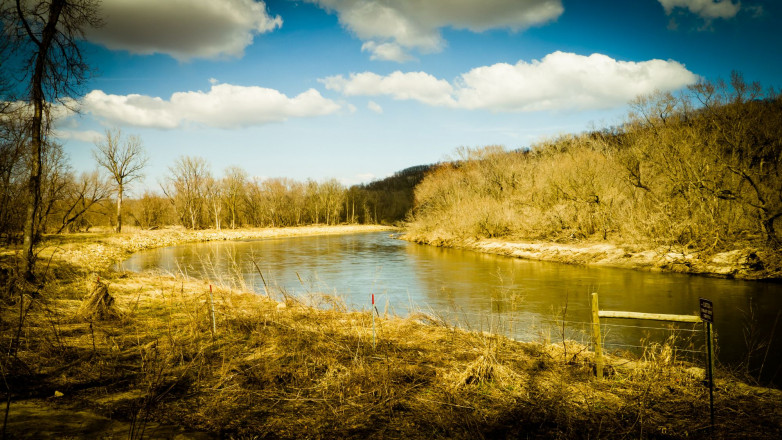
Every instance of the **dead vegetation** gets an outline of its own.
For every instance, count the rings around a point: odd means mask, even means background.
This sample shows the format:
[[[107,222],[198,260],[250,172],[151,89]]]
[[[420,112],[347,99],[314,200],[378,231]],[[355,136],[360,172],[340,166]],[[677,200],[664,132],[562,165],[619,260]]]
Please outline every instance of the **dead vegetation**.
[[[623,125],[544,141],[528,148],[509,151],[501,146],[457,150],[455,159],[432,169],[415,188],[415,200],[407,233],[411,240],[438,245],[464,245],[496,239],[519,242],[527,248],[540,244],[610,245],[617,250],[653,252],[651,264],[616,258],[617,265],[633,265],[677,272],[710,273],[741,278],[782,278],[782,234],[782,129],[778,121],[782,112],[782,95],[774,91],[765,91],[756,83],[746,83],[740,74],[734,73],[729,83],[702,81],[679,95],[660,93],[637,98]],[[551,252],[519,249],[547,260],[560,258],[573,263],[593,262],[603,259],[599,252],[579,252],[548,246]],[[568,255],[557,256],[559,249]]]
[[[313,308],[270,287],[270,296],[226,288],[213,289],[216,331],[213,335],[208,284],[178,277],[100,272],[100,285],[90,275],[93,269],[70,263],[54,255],[43,287],[14,284],[2,300],[2,372],[12,405],[24,399],[41,399],[42,404],[88,409],[109,417],[129,421],[129,438],[144,438],[151,423],[161,423],[232,438],[702,438],[709,437],[708,392],[700,372],[687,369],[663,347],[652,347],[646,358],[627,366],[627,359],[613,359],[611,373],[604,381],[595,380],[589,349],[569,340],[556,345],[513,341],[500,336],[464,331],[425,315],[376,317],[376,344],[373,348],[371,312],[347,311],[334,297]],[[779,391],[749,387],[724,376],[717,382],[715,438],[779,438],[782,434],[782,398]],[[98,298],[112,297],[117,315],[83,317],[84,292],[100,292]],[[5,259],[6,274],[13,279],[12,259]]]

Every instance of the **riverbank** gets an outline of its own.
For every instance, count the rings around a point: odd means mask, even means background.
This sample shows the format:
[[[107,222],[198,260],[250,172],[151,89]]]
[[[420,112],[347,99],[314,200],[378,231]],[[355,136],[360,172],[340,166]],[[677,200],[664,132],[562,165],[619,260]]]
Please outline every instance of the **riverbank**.
[[[637,246],[600,241],[578,241],[564,243],[519,241],[511,239],[485,239],[463,238],[447,236],[414,234],[407,232],[401,238],[415,243],[460,249],[525,259],[573,264],[623,268],[641,270],[683,273],[749,280],[782,280],[782,255],[777,252],[745,248],[713,254],[675,252],[667,248],[647,249]]]
[[[67,235],[47,238],[38,267],[46,271],[44,284],[32,287],[13,278],[13,250],[5,249],[0,260],[3,288],[0,335],[2,370],[11,398],[8,432],[10,437],[39,438],[57,427],[41,422],[64,418],[83,424],[82,437],[100,437],[124,430],[127,438],[155,437],[155,428],[187,438],[220,437],[247,438],[437,438],[525,437],[542,438],[708,438],[708,389],[702,385],[703,371],[681,363],[666,347],[650,347],[646,359],[630,364],[623,358],[611,358],[606,380],[595,379],[591,351],[571,340],[553,344],[513,341],[500,336],[463,331],[432,316],[373,316],[367,311],[348,311],[339,298],[315,292],[307,300],[320,305],[315,309],[271,286],[266,294],[221,287],[211,289],[202,281],[179,276],[113,272],[110,266],[134,250],[209,239],[243,239],[310,234],[370,231],[366,228],[337,227],[288,230],[247,230],[230,232],[168,230],[114,235],[109,233]],[[717,422],[715,438],[778,438],[782,433],[782,392],[747,386],[720,371],[715,395]],[[84,297],[104,290],[111,296],[104,310],[85,309]],[[114,425],[90,421],[96,419],[120,421]],[[54,409],[30,411],[30,407]]]

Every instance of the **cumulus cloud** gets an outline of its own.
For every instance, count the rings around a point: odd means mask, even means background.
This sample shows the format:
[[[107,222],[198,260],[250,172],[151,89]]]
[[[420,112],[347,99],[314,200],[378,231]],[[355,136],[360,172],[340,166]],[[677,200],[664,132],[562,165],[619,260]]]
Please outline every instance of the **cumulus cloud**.
[[[267,12],[265,3],[247,0],[102,0],[101,9],[105,24],[102,28],[88,30],[86,36],[88,40],[114,50],[126,50],[135,54],[149,54],[158,53],[167,54],[181,61],[198,58],[240,57],[255,35],[269,32],[281,26],[283,21],[279,16],[271,17]]]
[[[697,76],[675,61],[652,60],[640,62],[618,61],[601,54],[585,56],[557,51],[548,55],[541,60],[528,63],[520,61],[514,65],[502,63],[473,69],[462,75],[458,81],[459,87],[457,94],[460,107],[489,109],[496,111],[527,111],[569,109],[592,109],[609,108],[622,105],[639,95],[651,93],[655,90],[675,90],[697,81]]]
[[[446,45],[439,29],[446,27],[480,32],[492,29],[504,29],[518,31],[554,20],[564,11],[560,0],[425,0],[306,0],[337,14],[341,24],[366,42],[361,50],[372,52],[372,59],[400,61],[406,61],[412,58],[407,51],[414,49],[422,53],[438,52]]]
[[[453,86],[445,80],[439,79],[425,72],[414,72],[404,73],[398,70],[389,75],[383,76],[370,72],[351,74],[348,79],[340,75],[328,77],[320,80],[328,89],[338,91],[347,96],[372,96],[389,95],[398,100],[416,100],[434,106],[450,106],[454,104],[452,96]]]
[[[483,109],[496,112],[519,112],[549,110],[578,110],[611,108],[623,105],[637,96],[659,90],[668,91],[677,89],[696,82],[698,77],[676,61],[651,60],[640,62],[618,61],[601,54],[586,56],[556,51],[540,60],[530,62],[520,61],[514,65],[503,63],[475,68],[461,75],[452,83],[423,72],[405,73],[398,71],[386,76],[368,72],[352,74],[347,78],[340,75],[320,80],[328,89],[338,91],[347,96],[388,96],[400,100],[415,100],[428,105],[467,109]]]
[[[710,20],[719,18],[724,19],[728,19],[737,15],[741,7],[740,2],[735,4],[730,0],[658,0],[665,10],[666,14],[670,15],[677,8],[687,9],[692,13],[697,15],[706,20]]]
[[[252,126],[284,121],[290,118],[319,116],[333,113],[339,110],[340,106],[334,102],[321,96],[315,89],[310,89],[292,98],[276,90],[253,86],[247,87],[228,84],[213,84],[208,92],[199,91],[175,92],[167,101],[161,98],[135,94],[125,95],[107,94],[100,90],[94,90],[86,95],[82,102],[82,110],[115,124],[172,129],[188,123],[221,128],[232,128]]]

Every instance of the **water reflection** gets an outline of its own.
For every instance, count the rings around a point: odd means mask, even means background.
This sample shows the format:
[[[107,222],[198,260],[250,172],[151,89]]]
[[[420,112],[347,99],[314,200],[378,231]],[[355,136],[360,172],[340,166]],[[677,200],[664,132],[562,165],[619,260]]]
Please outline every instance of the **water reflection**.
[[[473,329],[497,331],[522,339],[549,338],[555,342],[563,336],[586,341],[582,331],[590,320],[589,293],[598,291],[601,309],[673,314],[695,314],[699,297],[708,297],[714,302],[715,322],[722,361],[737,364],[747,359],[745,336],[749,328],[766,341],[771,337],[776,316],[782,308],[782,284],[753,282],[529,261],[456,250],[417,245],[394,239],[385,232],[336,236],[301,237],[252,241],[201,243],[140,252],[121,264],[121,269],[133,271],[160,270],[188,275],[226,284],[243,285],[258,292],[264,292],[263,281],[297,295],[318,292],[339,295],[351,309],[369,308],[370,294],[375,294],[379,311],[404,315],[419,310],[431,311],[449,320]],[[666,325],[647,321],[611,320],[605,339],[614,348],[631,348],[644,339],[661,342],[671,333],[653,330]],[[782,333],[772,339],[773,346],[763,347],[755,353],[757,363],[766,357],[765,376],[782,380]],[[682,327],[680,348],[697,350],[703,345],[702,334],[689,325]]]

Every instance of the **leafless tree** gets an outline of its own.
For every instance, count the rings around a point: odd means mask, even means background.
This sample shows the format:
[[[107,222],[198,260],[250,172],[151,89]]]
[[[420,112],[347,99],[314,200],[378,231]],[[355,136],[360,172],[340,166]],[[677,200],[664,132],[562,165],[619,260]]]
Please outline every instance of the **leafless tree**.
[[[92,225],[84,219],[85,214],[94,206],[108,197],[110,193],[110,187],[97,171],[82,173],[78,179],[72,178],[70,182],[67,195],[62,199],[62,211],[60,214],[60,225],[56,233],[60,233],[66,230],[70,230],[75,224],[78,229],[80,223],[88,228]]]
[[[171,173],[165,185],[161,185],[163,191],[172,203],[183,224],[188,223],[193,230],[201,227],[205,200],[204,190],[206,182],[211,176],[207,160],[201,157],[182,156],[176,160],[175,164],[169,169]]]
[[[221,229],[221,217],[223,204],[222,195],[223,188],[219,181],[210,175],[205,180],[204,187],[205,185],[204,192],[205,200],[211,213],[214,217],[214,227],[217,231]]]
[[[233,166],[226,169],[222,181],[222,192],[224,203],[227,207],[231,220],[231,229],[236,228],[239,211],[241,203],[245,196],[247,181],[247,174],[241,167]]]
[[[121,232],[122,224],[122,204],[124,192],[128,185],[143,176],[142,171],[149,159],[143,147],[141,139],[137,136],[131,135],[123,142],[121,132],[119,128],[112,130],[106,130],[106,138],[96,142],[96,150],[93,150],[93,154],[98,164],[108,171],[116,184],[117,192],[117,219],[116,232]]]
[[[147,190],[137,200],[130,200],[131,214],[142,228],[153,229],[168,224],[175,224],[175,219],[173,211],[166,198]]]
[[[50,128],[49,109],[53,102],[65,103],[70,97],[76,96],[79,88],[90,71],[83,59],[78,40],[83,38],[85,29],[90,26],[96,27],[101,25],[97,0],[43,0],[37,1],[3,0],[0,4],[0,16],[3,21],[4,38],[8,42],[11,54],[19,60],[18,65],[19,76],[28,84],[28,102],[32,109],[28,127],[30,135],[29,151],[30,163],[30,174],[28,186],[28,201],[23,235],[25,264],[24,275],[29,280],[34,280],[33,272],[35,263],[34,247],[41,200],[41,191],[43,147]]]

